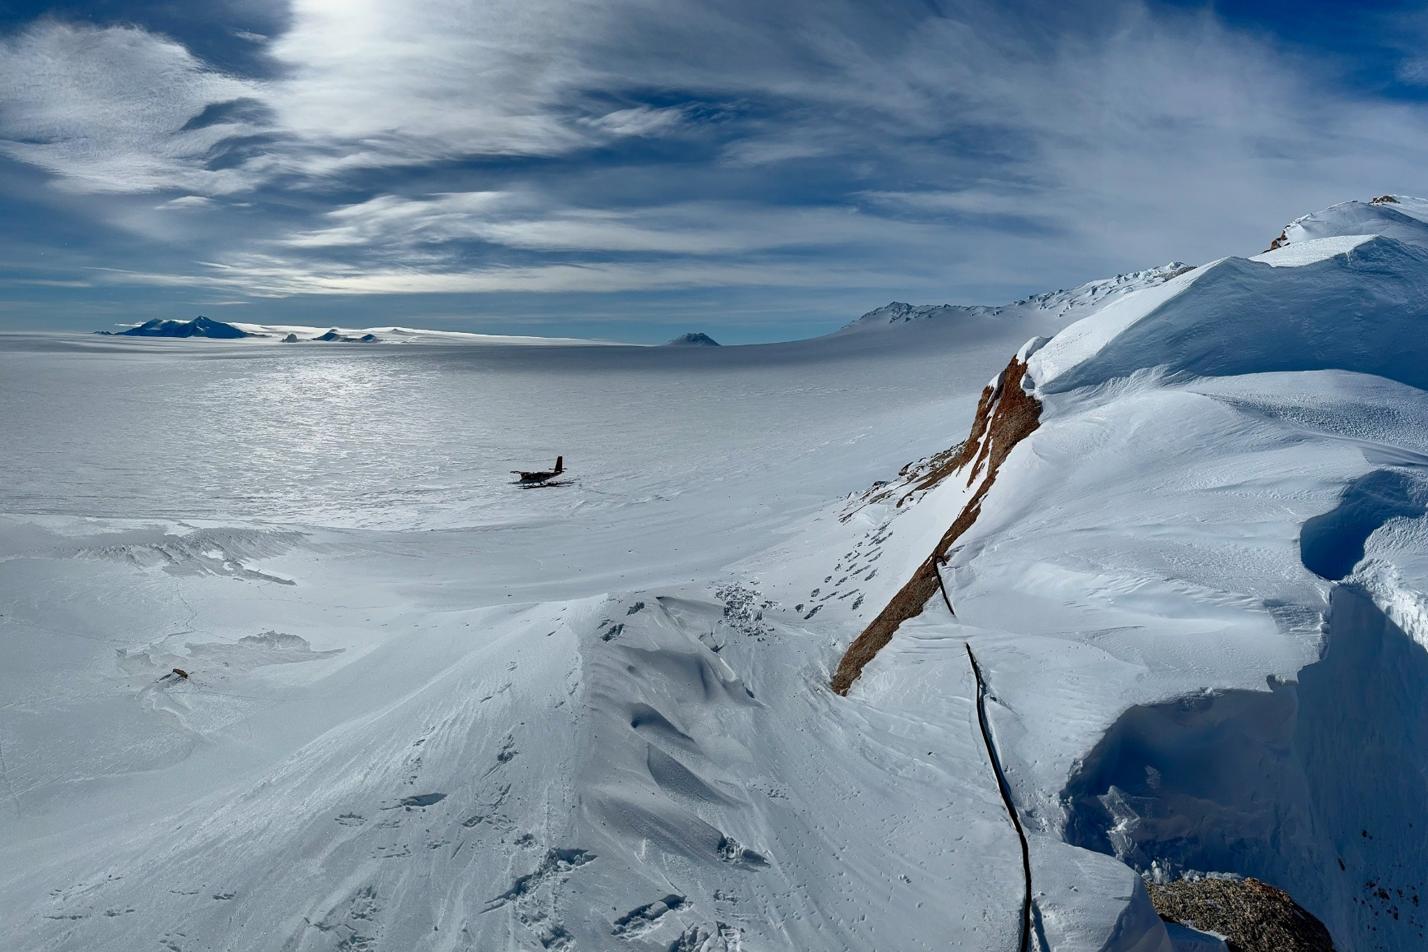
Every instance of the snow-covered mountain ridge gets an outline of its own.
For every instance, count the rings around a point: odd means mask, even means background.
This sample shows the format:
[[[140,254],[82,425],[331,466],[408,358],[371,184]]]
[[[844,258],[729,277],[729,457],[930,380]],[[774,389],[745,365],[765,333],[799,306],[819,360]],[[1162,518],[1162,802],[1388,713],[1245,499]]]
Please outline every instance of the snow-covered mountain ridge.
[[[893,302],[867,312],[835,333],[844,333],[930,320],[943,320],[964,317],[997,318],[1029,311],[1051,312],[1058,317],[1093,309],[1115,298],[1134,291],[1155,286],[1192,269],[1190,265],[1179,262],[1171,262],[1161,266],[1088,282],[1073,288],[1039,293],[1005,305],[913,305],[901,302]]]
[[[922,598],[890,640],[958,634],[979,649],[998,691],[999,735],[1014,738],[1009,769],[1031,829],[1117,856],[1146,873],[1190,868],[1260,877],[1284,887],[1326,922],[1342,947],[1416,948],[1428,923],[1417,909],[1424,871],[1422,740],[1428,724],[1421,606],[1428,579],[1417,543],[1428,528],[1427,372],[1428,250],[1406,216],[1382,217],[1396,237],[1362,233],[1386,205],[1347,203],[1298,220],[1287,245],[1255,259],[1222,259],[1115,302],[1047,340],[1034,340],[987,390],[959,469],[947,474],[958,515],[923,567],[939,572],[954,618],[936,597]],[[1026,392],[1044,422],[1032,432],[1015,431],[996,487],[973,463],[994,443],[999,395],[1006,387]],[[879,655],[859,659],[864,677],[894,678]],[[1361,789],[1359,778],[1387,772],[1397,779],[1380,789]],[[888,637],[875,620],[858,643]]]
[[[1322,238],[1351,235],[1378,235],[1418,244],[1428,241],[1428,199],[1407,196],[1383,195],[1366,202],[1356,201],[1344,202],[1321,211],[1304,215],[1289,223],[1271,243],[1267,251],[1274,251],[1289,245]]]
[[[659,369],[592,415],[578,356],[555,350],[573,486],[510,497],[533,514],[522,524],[414,532],[187,518],[143,521],[15,514],[0,518],[6,807],[0,832],[0,918],[15,948],[560,949],[1022,949],[1176,952],[1218,942],[1162,923],[1141,880],[1190,870],[1257,877],[1282,888],[1327,925],[1340,949],[1423,947],[1427,797],[1428,411],[1428,249],[1408,227],[1391,236],[1361,230],[1380,206],[1352,203],[1312,215],[1315,230],[1257,258],[1230,258],[1044,308],[1035,303],[990,321],[915,321],[893,333],[727,351],[784,382],[735,415],[738,395],[760,377],[679,377],[681,390],[709,389],[699,429],[678,440],[648,422]],[[311,380],[354,401],[385,381],[326,361]],[[869,471],[933,453],[864,495],[827,499]],[[593,462],[609,444],[633,460],[612,479]],[[829,687],[860,640],[857,673]],[[294,421],[317,440],[332,420],[301,418]],[[789,417],[808,435],[760,429]],[[743,426],[743,448],[710,442]],[[680,359],[664,349],[608,359]],[[335,444],[351,454],[357,423]]]
[[[296,341],[354,341],[413,344],[579,345],[592,346],[608,345],[612,342],[591,339],[489,334],[392,326],[356,328],[306,325],[270,324],[237,321],[221,322],[201,316],[190,321],[154,319],[121,331],[97,331],[102,336],[136,337],[206,338],[232,340],[246,340],[251,343],[276,343],[290,336]]]

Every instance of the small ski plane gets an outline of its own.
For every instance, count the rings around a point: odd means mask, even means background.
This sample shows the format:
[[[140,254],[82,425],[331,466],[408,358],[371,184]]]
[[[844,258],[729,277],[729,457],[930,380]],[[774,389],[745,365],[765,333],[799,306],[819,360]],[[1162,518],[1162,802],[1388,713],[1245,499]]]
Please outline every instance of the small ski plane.
[[[547,471],[510,471],[518,476],[518,483],[532,485],[542,485],[564,473],[563,456],[558,456],[553,470]]]

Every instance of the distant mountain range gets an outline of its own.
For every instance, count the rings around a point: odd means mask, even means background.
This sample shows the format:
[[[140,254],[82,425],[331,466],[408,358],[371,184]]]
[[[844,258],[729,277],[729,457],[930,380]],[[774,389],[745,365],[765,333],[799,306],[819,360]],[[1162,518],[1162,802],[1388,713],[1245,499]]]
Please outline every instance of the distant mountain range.
[[[1019,314],[1042,313],[1057,319],[1074,319],[1128,293],[1156,286],[1193,269],[1191,265],[1174,261],[1160,266],[1088,282],[1076,287],[1040,293],[1004,305],[917,305],[895,301],[869,311],[832,333],[841,335],[907,324],[963,318],[998,318]],[[285,343],[308,341],[333,342],[365,342],[607,344],[602,341],[555,338],[516,337],[390,327],[355,330],[310,328],[284,325],[231,324],[200,316],[188,322],[156,319],[126,330],[96,332],[103,335],[151,337],[229,339],[276,336]],[[1376,223],[1408,234],[1428,226],[1379,203],[1371,207],[1373,217],[1390,220]],[[1293,237],[1301,241],[1316,234],[1315,216],[1307,216],[1292,223],[1276,241],[1276,247]],[[720,343],[704,332],[688,332],[669,341],[663,346],[688,347],[719,347]]]
[[[902,324],[959,317],[1000,317],[1010,313],[1034,311],[1055,311],[1057,316],[1087,311],[1123,294],[1160,284],[1192,269],[1191,265],[1175,261],[1157,267],[1118,275],[1085,283],[1074,288],[1039,293],[1005,305],[914,305],[896,301],[867,312],[834,333],[844,333]]]

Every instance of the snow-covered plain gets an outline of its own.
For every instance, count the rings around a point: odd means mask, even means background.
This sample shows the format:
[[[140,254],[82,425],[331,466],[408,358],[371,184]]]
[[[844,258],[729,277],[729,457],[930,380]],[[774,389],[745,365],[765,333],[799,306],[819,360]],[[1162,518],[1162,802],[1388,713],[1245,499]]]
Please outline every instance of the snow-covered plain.
[[[1018,949],[1022,925],[1024,864],[980,727],[971,645],[983,674],[989,731],[1029,842],[1033,948],[1145,952],[1211,947],[1160,924],[1136,875],[1195,870],[1255,875],[1285,888],[1330,927],[1342,948],[1422,949],[1428,789],[1428,518],[1427,247],[1417,237],[1421,204],[1339,205],[1288,227],[1282,249],[1185,270],[1177,264],[997,308],[879,309],[848,332],[793,344],[714,348],[436,346],[356,349],[34,336],[0,339],[0,947],[30,950]],[[871,661],[846,698],[827,689],[842,652],[927,557],[973,492],[966,472],[917,491],[897,470],[965,438],[982,388],[1020,349],[1042,426],[1014,448],[942,572],[955,618],[937,597]],[[559,452],[572,470],[566,486],[521,490],[506,471],[547,466]]]

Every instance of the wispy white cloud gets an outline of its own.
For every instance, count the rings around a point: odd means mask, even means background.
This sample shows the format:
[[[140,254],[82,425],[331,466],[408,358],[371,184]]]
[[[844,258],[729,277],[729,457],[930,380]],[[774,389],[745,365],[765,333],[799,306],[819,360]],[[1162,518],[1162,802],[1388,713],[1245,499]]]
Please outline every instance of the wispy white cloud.
[[[172,288],[221,288],[257,297],[286,297],[296,295],[354,295],[522,293],[622,292],[716,287],[815,287],[827,282],[823,267],[755,262],[686,262],[682,263],[608,262],[574,265],[495,266],[463,270],[431,270],[415,267],[363,268],[340,262],[300,263],[281,257],[243,255],[224,262],[206,262],[201,270],[185,274],[106,268],[94,269],[99,282],[115,285],[141,285]],[[880,287],[886,282],[884,273],[851,268],[844,276],[844,287]]]
[[[307,249],[353,246],[406,253],[413,246],[428,246],[451,242],[476,241],[529,251],[718,255],[743,254],[782,248],[924,243],[936,240],[940,232],[925,226],[866,215],[849,206],[773,208],[751,203],[693,202],[611,209],[554,206],[552,199],[531,190],[448,193],[414,199],[385,195],[326,213],[324,226],[294,234],[278,242],[289,247]]]
[[[968,288],[1049,286],[1164,260],[1257,250],[1291,216],[1344,198],[1416,188],[1428,127],[1421,105],[1374,96],[1344,81],[1330,64],[1231,28],[1213,13],[1129,1],[1086,9],[956,0],[937,5],[820,0],[698,2],[694,0],[433,0],[420,4],[359,0],[293,0],[283,32],[244,38],[271,67],[266,79],[244,79],[209,68],[176,41],[133,27],[76,26],[46,19],[0,43],[0,152],[53,174],[60,187],[99,194],[162,192],[170,200],[95,214],[149,240],[200,244],[213,266],[109,272],[105,280],[267,295],[592,290],[735,286],[906,286],[949,298]],[[1416,83],[1423,60],[1405,53],[1399,80]],[[222,218],[244,228],[202,230],[202,220]]]
[[[279,124],[315,150],[304,162],[317,169],[413,164],[480,155],[547,155],[565,153],[596,141],[624,135],[647,135],[678,122],[677,110],[640,107],[600,110],[588,96],[598,90],[583,55],[596,45],[608,41],[625,4],[570,4],[539,0],[495,0],[477,3],[449,0],[412,4],[334,0],[294,0],[289,29],[269,46],[272,57],[284,67],[284,77],[272,85],[269,98]]]
[[[0,153],[55,173],[62,187],[95,192],[139,192],[176,189],[219,194],[244,188],[251,179],[242,170],[205,168],[203,158],[215,144],[249,130],[247,122],[230,120],[194,125],[192,121],[210,107],[258,95],[256,85],[208,69],[179,44],[134,27],[97,28],[44,21],[0,43]]]
[[[657,108],[648,106],[638,106],[611,111],[603,115],[581,118],[580,122],[593,129],[618,137],[636,137],[657,135],[677,128],[685,120],[685,110],[680,107]]]
[[[157,207],[161,209],[169,209],[173,210],[210,208],[216,206],[214,200],[205,196],[195,195],[185,195],[168,200]]]

